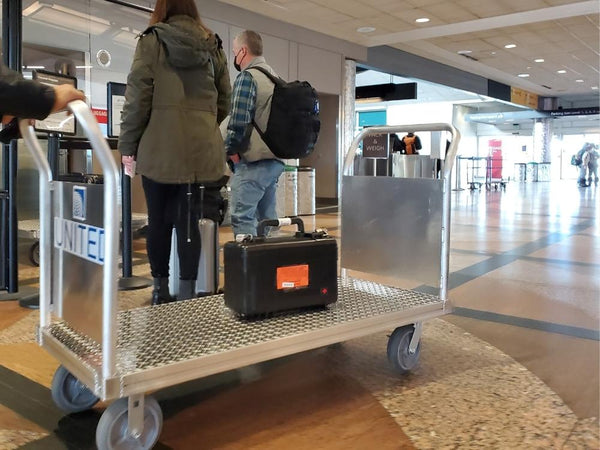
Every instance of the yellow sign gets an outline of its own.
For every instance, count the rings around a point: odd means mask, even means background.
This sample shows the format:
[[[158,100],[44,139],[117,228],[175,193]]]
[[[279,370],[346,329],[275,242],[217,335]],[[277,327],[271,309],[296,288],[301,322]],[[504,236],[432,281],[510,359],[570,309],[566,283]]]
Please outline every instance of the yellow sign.
[[[538,95],[522,89],[514,87],[511,87],[511,102],[514,103],[526,106],[532,109],[538,109]]]

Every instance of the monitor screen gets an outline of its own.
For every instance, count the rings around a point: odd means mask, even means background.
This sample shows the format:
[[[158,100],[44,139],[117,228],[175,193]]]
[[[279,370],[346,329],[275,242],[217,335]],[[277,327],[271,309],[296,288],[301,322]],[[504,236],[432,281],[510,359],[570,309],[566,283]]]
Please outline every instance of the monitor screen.
[[[120,132],[121,116],[125,99],[126,84],[114,82],[109,82],[107,85],[107,93],[108,97],[107,101],[108,109],[108,137],[120,137]]]
[[[52,133],[58,133],[68,135],[74,135],[76,131],[76,121],[74,117],[65,110],[50,114],[45,120],[36,120],[34,127],[36,131]],[[49,72],[41,70],[34,70],[32,78],[40,83],[51,86],[66,84],[70,84],[74,87],[78,87],[76,78],[71,76]]]

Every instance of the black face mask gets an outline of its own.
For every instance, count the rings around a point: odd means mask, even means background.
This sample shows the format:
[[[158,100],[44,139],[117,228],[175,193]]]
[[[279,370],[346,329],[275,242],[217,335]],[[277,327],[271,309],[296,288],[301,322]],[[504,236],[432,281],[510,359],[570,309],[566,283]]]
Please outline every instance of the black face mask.
[[[234,57],[234,68],[239,72],[241,71],[241,67],[239,63],[237,62],[237,58],[240,53],[241,53],[242,49],[240,49],[236,55]]]

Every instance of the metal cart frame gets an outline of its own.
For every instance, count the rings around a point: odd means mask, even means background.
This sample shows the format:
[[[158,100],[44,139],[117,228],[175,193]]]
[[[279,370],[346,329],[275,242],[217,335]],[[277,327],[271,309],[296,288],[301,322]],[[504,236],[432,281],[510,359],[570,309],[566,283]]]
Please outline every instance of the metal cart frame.
[[[123,448],[151,448],[158,439],[162,425],[162,414],[158,404],[147,392],[217,373],[394,328],[387,350],[388,359],[399,372],[411,370],[419,361],[422,321],[448,313],[450,309],[447,294],[450,212],[450,175],[460,134],[452,126],[443,124],[411,126],[411,131],[448,130],[453,136],[443,173],[443,215],[439,238],[442,243],[440,257],[440,296],[435,296],[344,276],[339,279],[339,298],[337,303],[327,309],[291,314],[277,314],[262,320],[249,320],[238,317],[224,306],[223,295],[117,312],[118,183],[119,173],[108,147],[91,112],[83,102],[77,101],[68,105],[88,136],[103,170],[105,253],[102,281],[102,298],[101,339],[96,341],[85,333],[74,329],[63,317],[62,298],[53,298],[52,284],[57,282],[51,259],[52,228],[51,192],[58,188],[32,128],[21,121],[21,132],[38,166],[40,181],[40,323],[37,337],[40,345],[61,362],[52,384],[52,398],[65,411],[71,412],[89,409],[99,400],[119,399],[108,406],[97,425],[96,442],[100,449]],[[408,127],[381,127],[364,130],[352,143],[344,167],[344,173],[349,172],[357,146],[366,134],[406,131]]]

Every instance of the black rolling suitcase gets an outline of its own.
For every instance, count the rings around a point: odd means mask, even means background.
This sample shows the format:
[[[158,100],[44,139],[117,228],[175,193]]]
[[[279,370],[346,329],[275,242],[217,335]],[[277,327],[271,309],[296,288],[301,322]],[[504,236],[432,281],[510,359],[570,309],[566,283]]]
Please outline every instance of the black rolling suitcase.
[[[257,234],[261,235],[264,226],[279,226],[292,223],[298,225],[298,232],[293,236],[269,238],[262,237],[246,238],[240,242],[229,242],[224,245],[225,284],[224,295],[226,305],[239,314],[247,316],[251,316],[287,310],[327,305],[337,301],[337,265],[338,253],[336,240],[321,230],[306,234],[302,220],[296,217],[289,220],[262,221]]]

